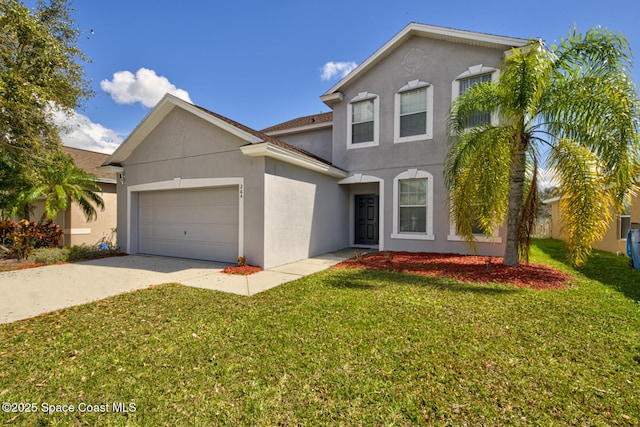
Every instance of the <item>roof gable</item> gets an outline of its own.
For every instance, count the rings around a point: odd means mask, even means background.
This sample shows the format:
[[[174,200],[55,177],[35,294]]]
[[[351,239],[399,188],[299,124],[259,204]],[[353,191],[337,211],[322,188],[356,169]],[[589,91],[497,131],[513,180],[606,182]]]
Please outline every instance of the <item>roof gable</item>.
[[[339,91],[355,80],[378,63],[410,38],[415,36],[433,39],[506,50],[523,46],[529,41],[525,39],[508,37],[448,28],[415,23],[411,23],[407,26],[351,72],[337,83],[320,97],[323,102],[330,106],[336,101],[341,100]]]
[[[166,117],[176,108],[180,108],[189,112],[218,127],[223,129],[249,143],[259,143],[271,138],[231,120],[178,98],[170,94],[166,94],[137,126],[125,140],[102,165],[120,165],[143,141],[159,124],[162,120]]]
[[[272,158],[277,151],[277,158],[281,160],[323,171],[325,173],[342,175],[344,172],[332,166],[330,162],[317,156],[258,131],[252,129],[239,123],[199,106],[189,103],[170,94],[166,94],[118,148],[115,152],[104,161],[100,170],[113,172],[122,170],[121,165],[156,127],[176,108],[180,108],[195,115],[212,124],[235,135],[248,143],[240,148],[244,154],[254,156],[268,155]]]

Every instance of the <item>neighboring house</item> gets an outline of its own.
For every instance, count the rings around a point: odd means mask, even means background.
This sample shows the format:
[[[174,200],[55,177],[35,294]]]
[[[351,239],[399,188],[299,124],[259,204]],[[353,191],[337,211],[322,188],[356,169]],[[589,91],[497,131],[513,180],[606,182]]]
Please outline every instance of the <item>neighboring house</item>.
[[[525,45],[526,40],[411,23],[320,98],[333,112],[299,118],[259,132],[167,94],[104,163],[104,169],[118,173],[118,231],[120,248],[128,253],[143,253],[233,262],[242,254],[250,263],[268,268],[349,246],[394,250],[469,253],[469,246],[456,234],[456,226],[450,220],[442,170],[448,146],[448,116],[454,97],[477,82],[498,78],[498,71],[510,48]],[[491,239],[478,234],[478,252],[487,255],[501,255],[504,249],[504,228],[500,228]],[[496,120],[492,115],[478,116],[475,121]]]
[[[626,254],[627,234],[629,228],[640,228],[640,194],[636,194],[632,199],[631,203],[624,212],[616,216],[610,224],[603,238],[593,244],[593,248],[614,253]],[[551,214],[552,218],[551,227],[551,237],[557,239],[566,240],[566,235],[563,229],[562,216],[560,213],[560,197],[555,197],[542,202],[551,205]]]
[[[104,211],[96,207],[97,218],[91,221],[87,221],[81,208],[76,202],[72,202],[70,208],[63,212],[59,213],[55,221],[64,230],[64,239],[63,244],[67,246],[80,245],[94,245],[102,238],[111,234],[116,227],[117,219],[117,204],[116,177],[114,173],[102,171],[98,169],[109,156],[106,154],[74,148],[63,146],[62,151],[71,156],[78,167],[96,176],[98,184],[102,190],[101,196],[105,205]],[[37,220],[41,217],[43,210],[43,202],[38,202],[32,218]]]

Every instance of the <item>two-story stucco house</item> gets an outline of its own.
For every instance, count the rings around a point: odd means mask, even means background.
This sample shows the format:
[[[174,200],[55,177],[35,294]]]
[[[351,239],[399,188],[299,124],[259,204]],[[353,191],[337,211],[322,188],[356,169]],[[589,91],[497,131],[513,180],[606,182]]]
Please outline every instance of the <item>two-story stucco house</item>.
[[[243,254],[251,264],[272,267],[349,246],[359,246],[390,250],[468,253],[468,245],[459,238],[448,214],[447,195],[443,179],[443,165],[448,146],[448,114],[454,97],[476,82],[499,78],[499,69],[509,49],[526,44],[526,40],[411,23],[320,98],[332,112],[299,118],[258,132],[217,114],[167,94],[103,165],[118,174],[118,245],[128,253],[144,253],[232,262]],[[478,252],[488,255],[500,255],[504,248],[502,228],[490,239],[478,235]],[[497,120],[489,115],[477,120]]]

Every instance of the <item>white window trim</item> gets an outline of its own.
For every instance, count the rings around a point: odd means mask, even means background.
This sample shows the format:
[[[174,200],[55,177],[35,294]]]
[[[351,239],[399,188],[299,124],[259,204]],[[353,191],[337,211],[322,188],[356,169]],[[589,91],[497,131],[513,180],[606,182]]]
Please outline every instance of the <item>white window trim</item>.
[[[497,82],[499,79],[499,70],[495,68],[482,65],[484,64],[479,64],[470,67],[465,71],[457,76],[452,83],[452,104],[460,94],[460,80],[485,74],[491,74],[492,78],[492,82]],[[495,126],[499,125],[499,119],[498,112],[494,111],[491,114],[491,124]]]
[[[399,90],[395,95],[394,131],[394,143],[402,143],[409,142],[432,139],[433,137],[433,87],[430,83],[418,80],[413,80]],[[401,97],[402,93],[417,89],[427,87],[426,95],[427,99],[426,114],[426,133],[422,134],[405,137],[400,137],[400,127]]]
[[[352,99],[351,99],[347,107],[347,149],[352,149],[370,147],[379,145],[379,96],[375,94],[367,92],[362,92]],[[374,137],[373,141],[357,143],[352,143],[352,104],[366,100],[373,100],[374,106]]]
[[[630,219],[630,214],[620,214],[618,218],[618,240],[626,240],[627,238],[626,233],[625,236],[623,236],[621,235],[622,231],[622,224],[623,218],[628,218]],[[631,222],[629,219],[630,225],[631,223]]]
[[[435,240],[433,233],[433,175],[425,171],[414,169],[410,169],[401,173],[394,178],[393,185],[393,225],[391,238],[396,239],[421,240]],[[399,232],[398,221],[399,223],[399,181],[406,179],[422,179],[427,178],[427,198],[426,233],[417,233]]]
[[[492,231],[492,236],[487,236],[483,234],[474,234],[474,241],[480,243],[502,243],[502,238],[499,234],[499,227],[495,227]],[[450,229],[447,238],[448,241],[464,241],[463,237],[457,234],[457,230],[456,223],[450,218]]]

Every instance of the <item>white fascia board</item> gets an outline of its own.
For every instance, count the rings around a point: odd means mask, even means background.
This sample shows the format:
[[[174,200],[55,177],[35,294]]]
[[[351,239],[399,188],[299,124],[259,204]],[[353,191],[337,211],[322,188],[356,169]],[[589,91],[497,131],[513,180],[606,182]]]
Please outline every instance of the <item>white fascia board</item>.
[[[110,184],[117,184],[117,180],[114,178],[99,178],[95,181],[99,183]]]
[[[111,165],[104,165],[96,168],[97,171],[108,173],[120,173],[124,170],[123,167],[119,166]]]
[[[156,105],[142,120],[129,135],[108,158],[104,161],[103,166],[107,166],[113,163],[120,163],[125,160],[142,141],[159,123],[162,119],[168,115],[175,105],[170,102],[170,95],[166,94]]]
[[[321,101],[330,107],[342,101],[344,96],[341,92],[331,92],[331,89],[330,92],[325,93],[325,94],[320,97]]]
[[[348,174],[344,171],[322,162],[294,152],[267,142],[249,145],[240,147],[242,153],[251,157],[268,157],[301,167],[306,169],[315,171],[337,178],[345,178]]]
[[[334,122],[324,122],[322,123],[314,124],[302,126],[299,127],[280,130],[269,132],[264,133],[269,136],[279,136],[309,131],[332,127]]]
[[[403,42],[407,39],[414,35],[424,37],[485,46],[496,48],[507,48],[524,46],[529,41],[524,39],[508,37],[448,28],[415,23],[411,23],[402,30],[380,48],[372,55],[335,85],[327,91],[320,97],[322,101],[328,104],[327,99],[361,74],[371,66],[376,63]]]

